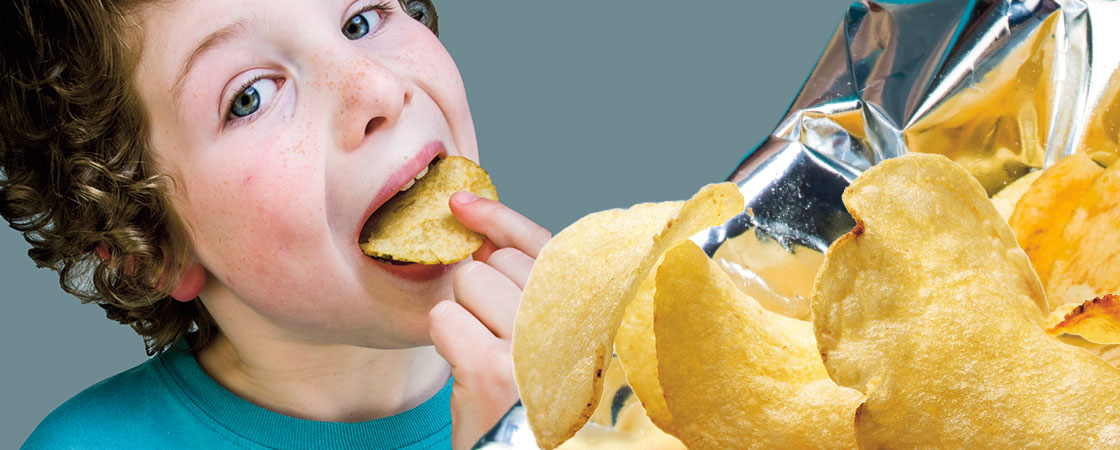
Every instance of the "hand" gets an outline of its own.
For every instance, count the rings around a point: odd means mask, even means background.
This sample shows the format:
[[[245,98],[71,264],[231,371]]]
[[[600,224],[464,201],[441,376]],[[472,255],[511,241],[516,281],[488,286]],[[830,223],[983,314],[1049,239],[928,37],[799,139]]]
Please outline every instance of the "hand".
[[[517,400],[518,394],[514,378],[510,342],[519,299],[536,257],[551,235],[548,231],[516,212],[495,201],[480,199],[467,192],[457,192],[450,200],[451,211],[463,225],[488,237],[483,245],[474,255],[474,260],[461,265],[454,274],[453,285],[455,301],[442,301],[429,312],[429,331],[437,352],[450,363],[454,381],[451,401],[453,449],[468,449],[491,428]]]

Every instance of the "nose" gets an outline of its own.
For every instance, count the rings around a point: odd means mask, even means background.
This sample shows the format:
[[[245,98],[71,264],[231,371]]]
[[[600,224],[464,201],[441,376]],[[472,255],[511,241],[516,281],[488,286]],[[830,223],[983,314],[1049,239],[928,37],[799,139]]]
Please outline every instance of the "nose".
[[[329,92],[332,83],[327,83],[329,95],[339,99],[336,128],[340,147],[347,151],[359,148],[368,136],[393,126],[412,97],[412,84],[405,80],[394,69],[383,64],[373,57],[359,51],[338,55],[335,66],[343,69],[336,72],[343,77],[342,82],[334,85],[339,89],[335,92]]]

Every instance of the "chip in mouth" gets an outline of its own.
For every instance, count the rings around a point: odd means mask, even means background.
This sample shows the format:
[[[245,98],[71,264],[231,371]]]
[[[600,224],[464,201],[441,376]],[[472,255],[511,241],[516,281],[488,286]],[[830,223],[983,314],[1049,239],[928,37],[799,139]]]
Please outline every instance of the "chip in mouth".
[[[486,171],[469,159],[457,156],[435,160],[411,185],[394,196],[372,214],[363,227],[360,237],[360,246],[364,254],[382,261],[397,264],[419,263],[424,264],[450,264],[467,258],[483,244],[484,236],[465,227],[452,214],[448,205],[451,195],[458,191],[469,191],[481,198],[497,200],[497,193]]]

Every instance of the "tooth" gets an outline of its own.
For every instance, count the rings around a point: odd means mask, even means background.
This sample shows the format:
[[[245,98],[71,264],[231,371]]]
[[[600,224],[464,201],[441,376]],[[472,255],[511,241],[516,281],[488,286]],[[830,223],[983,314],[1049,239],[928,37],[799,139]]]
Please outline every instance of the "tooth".
[[[413,179],[418,179],[422,177],[428,173],[429,167],[430,166],[425,166],[424,169]]]
[[[408,181],[400,190],[400,192],[404,192],[405,191],[414,185],[416,180],[414,179],[413,179]]]

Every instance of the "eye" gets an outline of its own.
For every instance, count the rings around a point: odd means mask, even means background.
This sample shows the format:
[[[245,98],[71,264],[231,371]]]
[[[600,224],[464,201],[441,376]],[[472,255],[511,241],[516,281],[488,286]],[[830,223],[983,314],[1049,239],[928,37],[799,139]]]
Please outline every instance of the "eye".
[[[263,106],[268,104],[272,99],[277,91],[277,81],[269,78],[260,78],[250,82],[238,91],[230,103],[229,110],[229,119],[246,117],[256,112]]]
[[[365,36],[372,30],[376,29],[380,24],[382,20],[381,12],[379,7],[369,7],[349,19],[341,29],[345,37],[351,40],[356,40]]]

